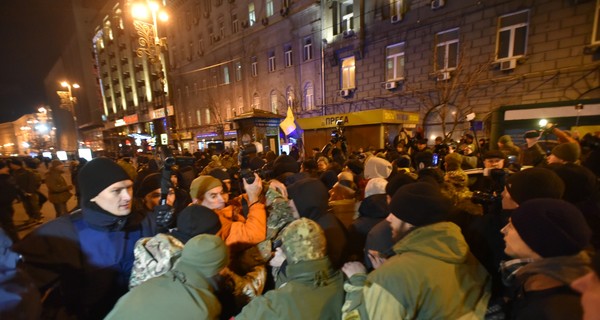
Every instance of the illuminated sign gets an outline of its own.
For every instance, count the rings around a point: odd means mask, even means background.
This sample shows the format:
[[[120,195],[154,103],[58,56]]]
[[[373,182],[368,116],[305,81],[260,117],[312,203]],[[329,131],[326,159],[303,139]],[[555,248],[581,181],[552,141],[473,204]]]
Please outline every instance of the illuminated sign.
[[[151,118],[153,119],[164,118],[165,116],[165,108],[159,108],[161,109],[156,109],[151,112]],[[167,107],[167,108],[169,115],[174,115],[174,110],[172,105],[171,105]]]
[[[126,124],[133,124],[138,122],[138,115],[136,114],[132,115],[129,115],[124,117],[123,119]]]
[[[126,123],[123,119],[118,119],[116,120],[115,121],[115,127],[123,126],[127,124]]]
[[[161,144],[163,145],[167,145],[168,143],[168,138],[166,133],[162,133],[161,135],[160,133]]]
[[[384,109],[379,109],[375,110],[372,110],[324,116],[307,118],[297,118],[296,120],[302,129],[310,129],[331,128],[337,126],[337,121],[343,121],[345,126],[367,125],[374,124],[394,124],[394,123],[406,125],[412,124],[416,125],[419,121],[419,114],[415,113]]]

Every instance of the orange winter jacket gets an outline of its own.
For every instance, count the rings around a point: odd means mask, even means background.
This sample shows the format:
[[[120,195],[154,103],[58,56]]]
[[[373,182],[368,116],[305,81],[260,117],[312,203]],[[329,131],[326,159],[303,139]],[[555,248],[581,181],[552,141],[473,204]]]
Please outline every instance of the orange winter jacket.
[[[249,211],[247,217],[244,217],[242,210],[242,197],[247,201],[247,195],[245,194],[235,198],[231,201],[229,206],[217,211],[222,227],[220,233],[222,238],[228,246],[237,245],[255,245],[266,239],[266,212],[265,205],[261,202],[257,202],[253,204],[249,204]]]

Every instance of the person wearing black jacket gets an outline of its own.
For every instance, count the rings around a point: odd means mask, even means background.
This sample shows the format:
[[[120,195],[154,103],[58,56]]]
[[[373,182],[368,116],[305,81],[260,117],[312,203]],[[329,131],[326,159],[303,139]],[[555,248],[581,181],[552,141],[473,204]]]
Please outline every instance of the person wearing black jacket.
[[[19,196],[19,190],[13,178],[10,174],[10,169],[8,165],[4,160],[0,160],[0,227],[2,227],[13,242],[17,242],[19,238],[16,228],[13,221],[14,210],[12,204]]]
[[[14,250],[23,256],[23,267],[30,274],[39,290],[45,293],[44,318],[93,319],[101,319],[110,311],[117,300],[127,291],[129,279],[134,259],[134,245],[140,238],[153,236],[159,232],[158,227],[169,223],[155,213],[146,215],[131,211],[132,189],[133,183],[125,171],[109,158],[96,158],[87,163],[79,173],[79,184],[81,192],[81,209],[68,215],[63,216],[42,225],[14,246]]]

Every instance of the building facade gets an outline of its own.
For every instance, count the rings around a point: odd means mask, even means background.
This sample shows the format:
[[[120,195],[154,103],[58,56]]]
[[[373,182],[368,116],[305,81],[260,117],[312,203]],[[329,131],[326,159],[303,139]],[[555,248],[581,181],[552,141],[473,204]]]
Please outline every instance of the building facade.
[[[475,112],[477,120],[486,121],[492,111],[503,106],[592,100],[600,97],[599,29],[600,1],[586,0],[491,1],[421,0],[168,0],[161,2],[170,14],[169,23],[158,23],[160,65],[146,55],[138,55],[140,35],[131,16],[131,2],[109,1],[94,20],[88,41],[93,58],[89,68],[96,77],[99,106],[104,123],[103,138],[107,150],[147,148],[151,144],[159,144],[161,134],[169,134],[169,143],[194,151],[211,141],[224,140],[228,147],[241,139],[236,135],[235,118],[257,109],[285,116],[290,107],[297,118],[352,119],[351,114],[380,109],[409,114],[410,121],[387,121],[383,127],[361,122],[344,124],[351,150],[371,145],[381,147],[390,142],[404,129],[423,127],[427,138],[443,135],[456,138],[471,128],[464,116]],[[304,132],[306,146],[321,146],[329,141],[329,133],[337,124],[324,120],[310,125]],[[488,135],[489,128],[479,127],[479,135]]]
[[[427,137],[454,133],[455,138],[470,128],[465,115],[475,111],[478,120],[483,120],[499,106],[591,99],[600,96],[597,51],[598,4],[594,1],[565,1],[549,0],[524,3],[519,1],[367,1],[363,0],[323,1],[179,1],[167,1],[167,6],[174,17],[168,32],[170,78],[179,132],[191,140],[216,131],[238,115],[254,108],[284,115],[289,105],[299,118],[333,115],[343,118],[350,113],[374,109],[389,109],[420,114],[418,125],[424,127]],[[381,146],[393,139],[404,125],[387,126],[383,134],[359,126],[346,128],[347,133],[357,137],[375,134],[382,136]],[[327,142],[328,136],[321,131],[313,135],[317,145]],[[321,129],[328,131],[336,125],[323,122],[322,128],[310,128],[305,134]],[[361,141],[349,141],[361,147]]]

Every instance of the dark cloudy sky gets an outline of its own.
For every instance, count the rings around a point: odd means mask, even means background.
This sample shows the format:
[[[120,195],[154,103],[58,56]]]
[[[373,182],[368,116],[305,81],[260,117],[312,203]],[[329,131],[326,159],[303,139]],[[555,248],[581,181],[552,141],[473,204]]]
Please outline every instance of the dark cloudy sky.
[[[72,23],[69,0],[1,0],[0,6],[0,123],[14,120],[26,113],[30,113],[46,101],[43,85],[44,77],[57,59],[68,37],[68,32]]]

